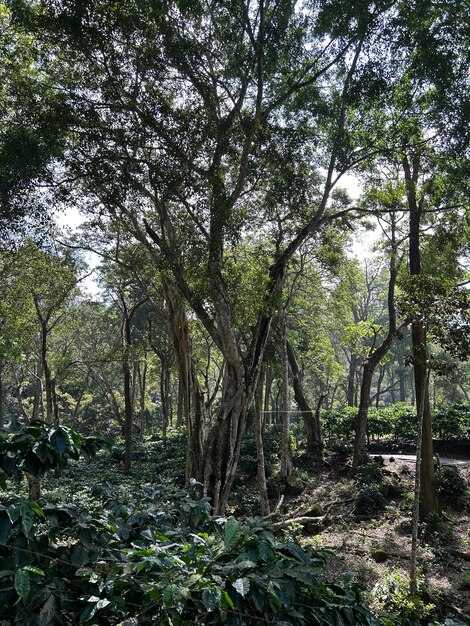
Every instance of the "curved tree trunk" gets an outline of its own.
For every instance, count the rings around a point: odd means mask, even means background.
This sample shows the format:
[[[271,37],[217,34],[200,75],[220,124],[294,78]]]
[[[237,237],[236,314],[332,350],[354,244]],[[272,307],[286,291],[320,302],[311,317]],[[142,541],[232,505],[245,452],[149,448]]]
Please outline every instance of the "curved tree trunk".
[[[295,353],[290,342],[286,339],[287,353],[292,374],[292,378],[294,391],[294,395],[298,408],[303,420],[307,439],[307,444],[309,448],[313,448],[314,446],[322,443],[320,417],[320,412],[319,410],[314,413],[308,400],[303,386],[302,373],[298,364]],[[320,396],[322,400],[326,396]]]
[[[394,213],[390,214],[392,231],[391,236],[390,275],[389,280],[387,301],[389,322],[387,335],[379,346],[372,351],[364,361],[360,395],[359,407],[356,420],[355,437],[351,475],[355,474],[358,466],[368,462],[367,447],[367,425],[370,402],[370,391],[374,372],[382,359],[386,355],[397,335],[396,323],[395,294],[395,288],[398,271],[397,250]]]

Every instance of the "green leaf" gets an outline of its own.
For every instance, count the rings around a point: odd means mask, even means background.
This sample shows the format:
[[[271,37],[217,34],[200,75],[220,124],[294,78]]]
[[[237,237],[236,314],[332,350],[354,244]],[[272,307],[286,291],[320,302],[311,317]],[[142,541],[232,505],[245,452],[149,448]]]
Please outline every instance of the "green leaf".
[[[227,591],[223,591],[222,594],[223,601],[224,601],[226,605],[227,605],[232,609],[234,608],[234,604]]]
[[[243,597],[249,592],[250,587],[250,583],[248,579],[246,578],[238,578],[233,584],[234,587],[239,594]]]
[[[6,544],[9,537],[12,525],[10,518],[6,510],[0,510],[0,544]]]
[[[202,595],[202,600],[205,607],[208,611],[212,611],[219,605],[222,596],[222,592],[220,588],[216,587],[211,589],[205,589]]]
[[[239,522],[234,518],[229,518],[225,524],[224,543],[224,547],[227,552],[234,548],[237,544],[241,536],[241,526]]]
[[[30,590],[30,583],[29,574],[27,570],[23,569],[18,569],[15,574],[14,583],[14,587],[18,595],[21,599],[25,599],[28,597]]]
[[[28,503],[22,503],[20,509],[21,521],[23,529],[25,535],[28,536],[34,523],[34,513],[32,509],[28,505]]]
[[[25,504],[40,517],[45,518],[45,515],[43,510],[37,503],[32,501],[29,501],[25,503]]]
[[[38,626],[49,626],[49,625],[56,614],[56,605],[55,598],[52,593],[41,608],[39,613],[38,620]]]
[[[95,596],[91,596],[87,601],[91,603],[88,607],[85,608],[80,617],[80,623],[83,623],[93,618],[97,611],[109,605],[110,601],[107,599],[99,599]]]
[[[62,456],[66,449],[66,439],[63,433],[59,429],[51,435],[50,439],[51,443],[57,452]]]

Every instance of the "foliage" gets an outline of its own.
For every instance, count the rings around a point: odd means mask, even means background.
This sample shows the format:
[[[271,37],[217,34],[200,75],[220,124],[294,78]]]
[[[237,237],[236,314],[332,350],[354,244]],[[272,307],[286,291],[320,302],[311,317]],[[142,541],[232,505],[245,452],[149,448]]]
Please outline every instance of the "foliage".
[[[282,424],[273,424],[267,426],[263,433],[263,444],[265,460],[265,472],[267,477],[271,476],[275,465],[278,461],[278,457],[281,446],[282,434]],[[248,479],[255,477],[257,473],[257,467],[256,446],[254,433],[254,429],[250,429],[247,433],[242,443],[239,464],[239,471],[241,475]]]
[[[438,437],[448,439],[470,439],[470,402],[461,402],[442,407],[433,412],[433,430]]]
[[[371,438],[392,438],[396,442],[406,439],[414,439],[416,432],[416,409],[403,403],[396,403],[390,406],[380,408],[370,407],[368,417],[368,433]],[[438,438],[465,440],[470,437],[470,404],[466,402],[460,402],[436,409],[432,412],[433,420],[433,431]],[[322,414],[325,430],[328,435],[336,439],[341,438],[351,439],[354,435],[354,428],[357,411],[355,407],[347,407],[343,409],[331,411],[324,411]]]
[[[0,593],[0,619],[29,624],[114,624],[138,618],[140,624],[186,625],[203,618],[206,624],[243,624],[247,618],[254,624],[275,620],[289,624],[375,624],[372,616],[360,603],[360,588],[354,585],[328,584],[323,575],[324,560],[320,554],[300,548],[296,543],[277,541],[268,526],[257,520],[242,524],[233,518],[223,519],[210,517],[208,498],[194,499],[200,485],[194,480],[187,491],[168,485],[145,485],[136,490],[116,487],[107,481],[94,486],[85,507],[45,501],[40,504],[9,496],[0,507],[0,569],[2,573],[2,589]],[[30,464],[31,450],[45,458],[38,473],[62,465],[64,459],[94,452],[98,441],[79,437],[72,430],[54,428],[40,421],[2,439],[4,469],[5,458],[12,459],[12,467],[31,471],[37,467]]]
[[[459,500],[467,493],[467,488],[465,480],[461,476],[457,468],[446,466],[440,466],[436,472],[436,476],[439,495],[448,498]]]
[[[105,446],[110,447],[109,441],[103,438],[85,437],[71,429],[64,426],[56,426],[40,420],[34,420],[13,432],[6,432],[0,433],[0,485],[5,488],[7,477],[20,481],[24,472],[40,478],[50,469],[65,467],[70,459],[77,459],[82,455],[90,460],[99,448]]]
[[[377,615],[382,619],[385,626],[394,626],[399,623],[402,626],[419,626],[424,618],[429,618],[432,614],[435,605],[425,603],[425,602],[420,596],[424,589],[424,580],[421,576],[418,581],[418,595],[415,596],[410,593],[409,586],[409,580],[401,575],[399,572],[393,572],[386,576],[384,581],[377,584],[372,591],[372,606]]]
[[[437,512],[431,512],[422,523],[420,527],[421,536],[425,542],[434,547],[438,548],[451,542],[454,535],[451,523]]]
[[[203,617],[206,624],[242,624],[248,618],[253,625],[275,620],[289,624],[374,624],[373,618],[359,603],[359,588],[353,585],[345,586],[327,584],[322,574],[323,560],[319,554],[302,549],[295,543],[278,541],[266,526],[258,521],[241,524],[232,518],[225,520],[210,518],[207,499],[194,500],[189,492],[162,485],[144,487],[131,496],[107,483],[95,486],[96,509],[89,511],[63,506],[39,506],[31,503],[14,502],[1,509],[2,544],[0,552],[3,574],[0,615],[4,619],[29,620],[34,611],[40,616],[40,623],[89,623],[114,624],[136,615],[142,624],[189,624]]]
[[[383,473],[380,467],[374,463],[369,463],[359,467],[356,476],[356,485],[357,493],[354,508],[355,515],[369,515],[381,511],[385,508],[385,498],[383,492]]]

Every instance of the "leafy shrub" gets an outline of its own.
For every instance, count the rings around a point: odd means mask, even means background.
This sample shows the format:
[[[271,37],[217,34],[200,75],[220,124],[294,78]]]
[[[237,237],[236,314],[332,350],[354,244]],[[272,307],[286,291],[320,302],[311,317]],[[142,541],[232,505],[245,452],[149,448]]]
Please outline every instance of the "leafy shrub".
[[[163,485],[154,488],[146,487],[130,497],[120,489],[106,483],[94,488],[94,496],[102,501],[94,511],[79,511],[73,507],[41,507],[30,503],[13,503],[0,510],[1,547],[0,554],[4,584],[0,593],[0,619],[28,623],[33,614],[43,623],[113,625],[137,615],[141,624],[170,624],[182,626],[203,620],[207,625],[285,623],[293,626],[308,623],[341,623],[371,625],[375,623],[370,613],[360,603],[360,588],[352,584],[343,586],[329,584],[324,581],[322,556],[316,552],[302,549],[296,543],[277,541],[267,526],[258,521],[241,524],[232,518],[224,521],[209,516],[207,499],[193,500],[191,493]]]
[[[375,513],[385,508],[385,498],[383,494],[383,470],[375,463],[369,463],[359,467],[355,478],[357,492],[354,511],[356,515],[367,515]]]
[[[452,524],[436,512],[431,512],[422,523],[420,527],[421,537],[425,542],[434,547],[438,547],[449,544],[453,539],[454,534]]]
[[[459,473],[457,468],[446,466],[440,466],[436,473],[437,482],[439,495],[449,498],[454,498],[459,500],[465,496],[467,489],[465,481]]]
[[[438,437],[446,439],[453,439],[466,440],[470,439],[470,402],[461,402],[441,408],[433,412],[433,430]]]
[[[396,626],[398,623],[401,626],[420,626],[422,620],[430,617],[435,609],[434,605],[425,603],[421,596],[424,585],[424,580],[421,576],[418,580],[418,596],[410,594],[409,579],[402,576],[399,572],[395,571],[386,576],[383,582],[377,583],[372,592],[372,601],[371,605],[377,616],[381,618],[386,626]]]
[[[376,484],[382,484],[384,478],[382,469],[375,463],[368,463],[358,467],[356,475],[356,484],[358,488],[360,488],[371,483]]]
[[[356,515],[369,515],[384,510],[385,506],[385,497],[384,497],[381,485],[371,483],[373,484],[365,485],[358,491],[355,501],[354,511]]]
[[[306,624],[354,624],[372,626],[376,623],[369,611],[360,604],[360,588],[353,584],[336,585],[325,582],[323,557],[318,552],[303,549],[292,541],[279,541],[259,519],[243,525],[233,519],[211,518],[208,498],[194,499],[200,487],[194,480],[189,490],[183,490],[168,484],[144,485],[138,490],[106,481],[93,488],[86,508],[42,501],[42,505],[19,498],[7,498],[0,510],[0,568],[2,579],[0,594],[0,622],[34,625],[98,624],[105,626],[124,624],[183,626],[203,621],[209,626],[278,623],[294,626]],[[21,449],[9,453],[16,467],[21,460]]]

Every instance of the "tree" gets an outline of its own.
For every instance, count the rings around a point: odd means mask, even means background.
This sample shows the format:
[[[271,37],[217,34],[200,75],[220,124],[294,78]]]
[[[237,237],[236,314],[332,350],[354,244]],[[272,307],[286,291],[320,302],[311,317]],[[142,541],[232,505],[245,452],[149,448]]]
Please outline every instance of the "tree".
[[[379,99],[387,87],[386,68],[377,60],[390,34],[400,27],[401,14],[392,1],[350,3],[343,1],[305,3],[300,11],[293,2],[207,2],[127,3],[123,6],[103,0],[93,4],[43,3],[39,14],[29,2],[15,3],[17,23],[35,33],[35,44],[42,53],[42,68],[58,92],[65,94],[71,117],[57,190],[72,192],[94,209],[96,205],[119,222],[148,250],[157,264],[165,264],[178,289],[224,358],[224,374],[218,414],[202,450],[192,450],[203,462],[199,477],[212,497],[216,513],[223,513],[233,481],[248,410],[253,400],[273,315],[278,309],[287,266],[299,248],[331,218],[330,193],[342,175],[366,158],[360,116],[356,115],[358,100]],[[247,229],[267,228],[281,216],[284,226],[281,240],[271,246],[271,258],[265,269],[248,343],[237,325],[229,252]]]

